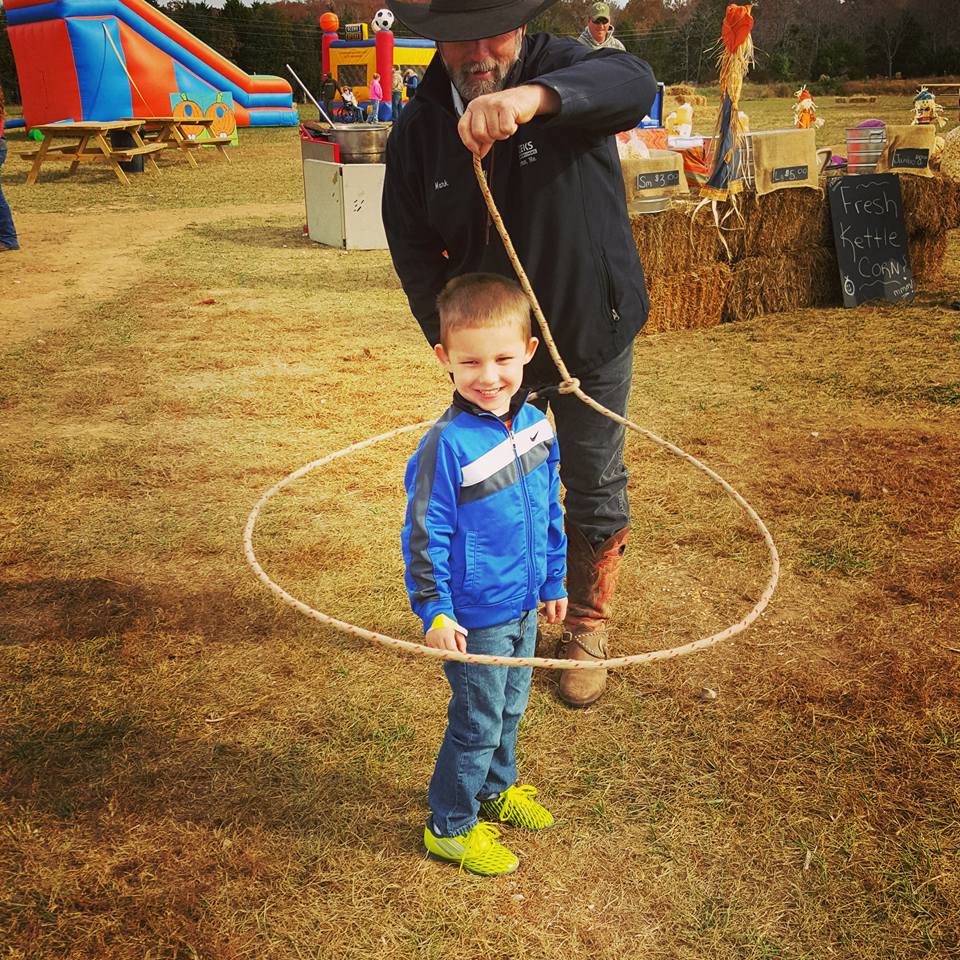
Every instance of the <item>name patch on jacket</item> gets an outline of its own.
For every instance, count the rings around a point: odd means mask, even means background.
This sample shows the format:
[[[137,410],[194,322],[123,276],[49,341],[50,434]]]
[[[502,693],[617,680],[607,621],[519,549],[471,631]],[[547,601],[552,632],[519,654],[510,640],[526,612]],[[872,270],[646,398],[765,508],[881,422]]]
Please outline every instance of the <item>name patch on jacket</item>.
[[[532,141],[527,141],[518,144],[518,155],[521,167],[533,163],[538,159],[538,152],[536,147]]]
[[[517,483],[521,475],[526,476],[547,460],[554,435],[552,425],[545,418],[506,439],[474,461],[462,467],[462,480],[459,500],[461,504],[477,501]]]

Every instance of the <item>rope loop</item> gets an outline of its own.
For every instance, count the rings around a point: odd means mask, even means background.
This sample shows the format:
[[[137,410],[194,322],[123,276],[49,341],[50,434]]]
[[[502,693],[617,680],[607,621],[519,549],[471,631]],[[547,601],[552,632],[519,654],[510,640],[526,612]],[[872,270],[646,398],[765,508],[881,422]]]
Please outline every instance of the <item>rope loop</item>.
[[[257,560],[253,548],[253,531],[261,509],[271,497],[309,472],[333,460],[392,437],[429,426],[434,421],[427,421],[398,428],[354,444],[299,468],[264,493],[249,515],[243,536],[243,546],[247,561],[260,581],[285,603],[318,622],[355,637],[372,641],[382,646],[440,660],[511,667],[540,667],[567,670],[601,670],[657,662],[698,652],[739,634],[758,618],[772,597],[779,579],[779,555],[772,537],[758,514],[739,492],[708,466],[661,437],[610,410],[580,390],[579,380],[571,376],[558,351],[545,318],[494,202],[479,160],[475,154],[474,170],[491,218],[499,233],[510,261],[529,300],[549,352],[560,374],[559,393],[575,393],[586,405],[637,433],[696,468],[721,487],[750,519],[764,541],[769,556],[769,577],[759,599],[739,621],[712,635],[671,648],[619,657],[591,660],[534,657],[518,658],[444,650],[379,634],[320,612],[288,593],[270,579]]]

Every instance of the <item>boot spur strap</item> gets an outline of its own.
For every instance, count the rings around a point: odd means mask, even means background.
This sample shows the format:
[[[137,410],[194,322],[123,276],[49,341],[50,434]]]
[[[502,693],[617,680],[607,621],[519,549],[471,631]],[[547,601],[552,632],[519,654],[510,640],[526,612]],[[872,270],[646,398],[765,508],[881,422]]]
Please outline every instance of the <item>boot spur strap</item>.
[[[605,639],[597,637],[595,645],[597,653],[584,644],[584,640],[595,635],[590,633],[576,635],[574,634],[568,634],[560,641],[560,645],[566,658],[570,658],[570,646],[576,646],[588,656],[598,660],[607,658],[607,645]]]

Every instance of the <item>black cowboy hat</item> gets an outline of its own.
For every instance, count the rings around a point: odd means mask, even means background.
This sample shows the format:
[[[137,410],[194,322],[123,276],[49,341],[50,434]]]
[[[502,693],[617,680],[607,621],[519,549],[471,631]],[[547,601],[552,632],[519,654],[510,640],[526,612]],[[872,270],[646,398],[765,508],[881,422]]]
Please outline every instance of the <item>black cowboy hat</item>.
[[[402,2],[387,0],[387,6],[404,25],[420,36],[437,41],[460,41],[480,39],[499,35],[519,28],[554,4],[557,0],[432,0],[428,2]]]

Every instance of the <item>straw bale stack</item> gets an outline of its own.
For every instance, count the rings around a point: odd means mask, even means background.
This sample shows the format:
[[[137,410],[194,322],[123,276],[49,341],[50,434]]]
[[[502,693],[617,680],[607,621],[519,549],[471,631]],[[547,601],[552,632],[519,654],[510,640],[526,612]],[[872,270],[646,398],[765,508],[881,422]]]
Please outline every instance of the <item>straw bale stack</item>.
[[[760,315],[803,307],[835,305],[842,303],[842,299],[835,253],[831,246],[816,246],[802,253],[786,256],[748,257],[733,265],[731,283],[723,313],[724,321],[747,320]]]
[[[915,280],[926,281],[936,280],[942,275],[944,266],[944,258],[948,240],[948,234],[946,230],[937,232],[922,231],[914,234],[909,238],[909,255],[912,275]]]
[[[666,87],[665,92],[665,99],[672,100],[678,104],[687,103],[694,107],[705,106],[707,102],[707,98],[703,95],[696,93],[695,88],[690,85],[684,84],[678,84]]]
[[[683,329],[705,328],[719,325],[723,318],[724,305],[727,299],[732,277],[731,268],[724,263],[701,264],[692,272],[657,275],[647,280],[651,307],[645,331],[651,333]]]
[[[956,183],[960,183],[960,127],[956,127],[945,135],[945,146],[941,158],[940,168],[943,176]]]
[[[722,321],[745,320],[765,313],[842,303],[828,200],[822,191],[789,189],[765,195],[743,194],[740,199],[741,220],[734,213],[725,219],[723,233],[729,252],[724,248],[709,205],[698,210],[696,199],[676,198],[667,212],[631,216],[632,233],[645,270],[651,302],[651,312],[646,329],[651,332],[714,326]],[[902,176],[901,181],[913,276],[920,281],[936,279],[941,273],[949,229],[960,227],[960,185],[943,177],[925,178]]]

